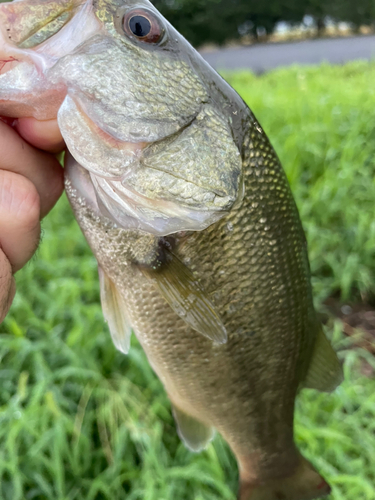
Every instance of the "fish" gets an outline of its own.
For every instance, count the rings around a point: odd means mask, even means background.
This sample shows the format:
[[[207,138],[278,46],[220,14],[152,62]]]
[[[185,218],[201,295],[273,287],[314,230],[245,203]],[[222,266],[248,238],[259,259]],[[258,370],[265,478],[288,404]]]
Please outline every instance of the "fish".
[[[179,437],[194,453],[206,448],[218,431],[230,446],[239,464],[239,500],[307,500],[327,496],[330,486],[296,448],[293,428],[295,398],[304,387],[330,392],[342,381],[342,368],[314,310],[306,239],[293,196],[277,155],[259,122],[241,98],[161,15],[148,0],[21,0],[0,5],[0,115],[11,117],[32,116],[40,120],[57,119],[67,146],[65,173],[66,192],[76,218],[98,262],[102,308],[115,346],[126,355],[134,332],[170,399]]]

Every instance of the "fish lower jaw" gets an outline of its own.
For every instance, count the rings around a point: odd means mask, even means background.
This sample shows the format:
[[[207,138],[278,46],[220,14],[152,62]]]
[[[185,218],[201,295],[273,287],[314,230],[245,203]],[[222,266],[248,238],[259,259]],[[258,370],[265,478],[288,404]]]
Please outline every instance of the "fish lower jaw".
[[[75,197],[81,199],[82,203],[94,213],[98,216],[102,217],[119,229],[132,230],[138,230],[150,234],[154,234],[158,236],[164,236],[185,230],[187,225],[190,229],[191,224],[187,223],[177,215],[180,211],[176,205],[174,217],[163,214],[161,206],[143,206],[140,201],[136,202],[129,197],[121,196],[116,196],[115,190],[104,179],[94,175],[78,163],[70,153],[67,153],[65,163],[65,178],[70,192],[74,193]],[[195,230],[199,229],[201,225],[196,223]],[[167,209],[171,210],[170,205]]]
[[[175,202],[148,198],[127,187],[123,183],[114,181],[112,182],[91,174],[91,179],[96,195],[98,206],[101,214],[110,219],[119,227],[125,229],[136,229],[162,237],[184,231],[202,231],[224,215],[215,211],[195,210],[182,206]]]

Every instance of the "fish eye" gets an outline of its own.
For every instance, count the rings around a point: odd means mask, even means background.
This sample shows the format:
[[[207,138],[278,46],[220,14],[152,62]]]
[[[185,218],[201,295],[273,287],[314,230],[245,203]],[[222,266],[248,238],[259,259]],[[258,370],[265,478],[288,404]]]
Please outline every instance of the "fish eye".
[[[150,11],[143,9],[134,9],[124,15],[123,20],[123,28],[126,34],[130,37],[146,43],[155,44],[161,41],[164,34],[164,30],[158,18]]]

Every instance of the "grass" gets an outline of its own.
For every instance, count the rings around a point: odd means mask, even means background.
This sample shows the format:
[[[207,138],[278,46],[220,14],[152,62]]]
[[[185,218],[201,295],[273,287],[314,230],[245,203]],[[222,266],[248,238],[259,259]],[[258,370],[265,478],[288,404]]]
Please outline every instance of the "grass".
[[[212,500],[217,499],[234,500],[237,483],[236,464],[226,444],[218,436],[206,451],[198,455],[189,453],[177,439],[168,401],[135,338],[128,358],[115,351],[101,313],[96,264],[76,224],[64,197],[45,222],[43,242],[34,260],[17,275],[18,292],[10,313],[0,329],[0,500]],[[340,67],[293,68],[277,71],[258,77],[246,72],[229,75],[230,81],[250,105],[271,137],[287,171],[307,233],[317,302],[334,293],[346,300],[371,299],[375,296],[375,186],[374,182],[375,64],[356,63]],[[340,325],[337,321],[331,324],[331,334],[345,364],[345,382],[331,396],[304,390],[297,403],[296,432],[299,447],[329,480],[333,487],[332,500],[373,500],[375,496],[375,402],[374,381],[360,374],[364,361],[375,369],[375,360],[365,351],[351,348],[351,341],[342,337]]]

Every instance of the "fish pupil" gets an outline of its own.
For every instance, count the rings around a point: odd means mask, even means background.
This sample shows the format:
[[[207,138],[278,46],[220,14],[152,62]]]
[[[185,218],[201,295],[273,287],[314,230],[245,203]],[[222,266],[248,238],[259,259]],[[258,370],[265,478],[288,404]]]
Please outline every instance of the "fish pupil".
[[[137,15],[138,16],[133,16],[129,21],[129,26],[131,30],[134,35],[140,38],[147,36],[150,33],[151,29],[151,24],[149,20],[145,17]]]

